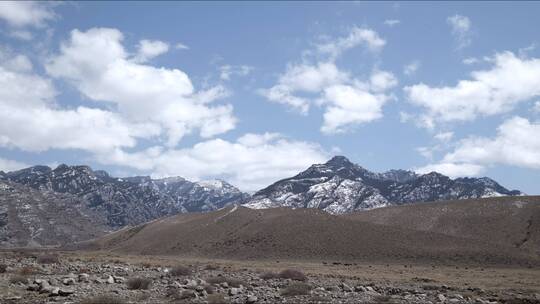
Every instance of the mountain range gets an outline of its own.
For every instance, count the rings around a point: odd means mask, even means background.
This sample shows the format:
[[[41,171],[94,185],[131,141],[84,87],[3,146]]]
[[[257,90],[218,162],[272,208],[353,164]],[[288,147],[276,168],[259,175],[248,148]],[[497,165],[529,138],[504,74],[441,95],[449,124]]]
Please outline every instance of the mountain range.
[[[180,177],[172,177],[157,179],[145,176],[119,178],[110,176],[106,171],[94,170],[87,166],[70,166],[62,164],[54,169],[47,166],[36,166],[6,173],[0,172],[0,246],[53,245],[88,239],[127,226],[133,226],[163,217],[184,213],[215,211],[231,205],[241,205],[254,209],[283,207],[320,209],[332,214],[342,214],[360,210],[429,201],[523,195],[519,190],[508,190],[489,178],[461,178],[453,179],[435,172],[421,175],[411,171],[393,170],[382,173],[375,173],[361,167],[342,156],[336,156],[324,164],[315,164],[293,177],[281,180],[251,195],[243,192],[222,180],[192,182]]]
[[[255,193],[244,206],[256,209],[279,207],[308,208],[318,208],[334,214],[341,214],[359,210],[363,210],[419,202],[461,199],[524,195],[520,191],[506,189],[490,178],[459,178],[453,179],[436,172],[421,175],[411,171],[399,170],[392,170],[382,173],[375,173],[349,161],[345,156],[335,156],[324,164],[314,164],[306,170],[293,177],[281,180]]]

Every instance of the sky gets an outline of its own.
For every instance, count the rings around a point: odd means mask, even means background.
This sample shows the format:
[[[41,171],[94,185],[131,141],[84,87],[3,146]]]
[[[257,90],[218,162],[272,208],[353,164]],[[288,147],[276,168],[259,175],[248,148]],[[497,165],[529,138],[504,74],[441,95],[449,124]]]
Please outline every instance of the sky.
[[[149,175],[154,177],[179,176],[194,180],[221,178],[246,191],[256,191],[282,178],[291,177],[314,163],[323,163],[334,155],[342,155],[370,170],[408,169],[421,173],[436,171],[454,178],[462,176],[489,176],[509,188],[540,195],[540,23],[538,2],[198,2],[5,2],[0,2],[0,170],[9,171],[33,165],[83,164],[110,172],[114,176]]]

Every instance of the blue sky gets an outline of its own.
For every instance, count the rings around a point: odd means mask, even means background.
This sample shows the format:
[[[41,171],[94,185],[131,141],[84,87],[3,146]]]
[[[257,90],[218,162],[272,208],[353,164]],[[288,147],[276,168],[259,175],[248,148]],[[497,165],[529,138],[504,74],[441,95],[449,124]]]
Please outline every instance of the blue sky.
[[[381,171],[398,168],[427,172],[434,170],[452,176],[490,176],[505,186],[534,194],[540,194],[540,68],[539,3],[487,3],[299,2],[131,3],[91,2],[67,3],[1,2],[0,11],[0,170],[8,171],[34,164],[86,164],[119,175],[149,174],[155,176],[181,175],[192,180],[222,178],[250,192],[339,153],[370,170]]]

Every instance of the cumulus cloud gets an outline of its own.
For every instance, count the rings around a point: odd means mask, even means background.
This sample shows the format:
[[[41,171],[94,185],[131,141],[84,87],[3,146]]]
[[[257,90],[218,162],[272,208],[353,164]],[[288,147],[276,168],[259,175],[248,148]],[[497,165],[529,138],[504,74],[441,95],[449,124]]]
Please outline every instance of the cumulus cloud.
[[[350,34],[329,43],[317,45],[317,52],[328,57],[311,62],[305,59],[300,63],[289,63],[284,73],[280,75],[275,85],[268,89],[262,89],[258,91],[270,101],[283,104],[305,115],[313,104],[323,107],[324,111],[321,132],[328,134],[345,132],[357,125],[375,120],[382,117],[382,106],[393,97],[385,92],[397,85],[397,78],[391,72],[374,69],[370,75],[361,79],[337,67],[335,60],[342,52],[356,46],[362,45],[371,50],[377,50],[383,47],[386,42],[373,30],[362,28],[353,28]],[[313,52],[305,52],[309,55]]]
[[[3,53],[0,57],[0,146],[16,148],[28,151],[43,151],[56,148],[61,149],[81,149],[89,151],[100,152],[119,147],[134,147],[137,136],[147,136],[158,133],[154,128],[137,124],[130,124],[116,114],[107,111],[79,106],[75,109],[63,109],[55,103],[56,91],[51,81],[34,73],[29,59],[22,55],[11,57]]]
[[[451,27],[452,33],[456,39],[458,45],[458,49],[464,48],[468,46],[472,43],[471,32],[471,22],[468,17],[457,14],[447,18],[447,22]]]
[[[453,138],[454,134],[453,132],[449,131],[447,132],[441,132],[434,135],[434,138],[442,142],[448,142]]]
[[[423,107],[426,111],[419,119],[423,121],[425,126],[433,127],[437,121],[449,122],[454,121],[468,121],[473,120],[478,116],[486,116],[509,112],[519,103],[540,95],[540,58],[519,58],[511,52],[497,53],[491,60],[493,65],[490,69],[473,71],[470,80],[461,80],[454,86],[432,87],[423,83],[404,88],[407,98],[412,104]]]
[[[400,20],[394,19],[389,19],[384,21],[384,24],[390,27],[392,27],[396,25],[400,24]]]
[[[540,168],[540,130],[540,124],[532,122],[522,117],[516,116],[505,121],[498,127],[496,136],[491,138],[487,137],[476,137],[472,136],[464,139],[458,142],[453,150],[445,155],[440,162],[421,168],[423,172],[437,168],[441,172],[453,173],[452,176],[465,175],[476,175],[489,166],[500,164],[536,169]]]
[[[153,58],[165,53],[169,50],[169,44],[162,41],[156,40],[145,40],[140,41],[138,45],[138,50],[137,54],[134,59],[137,62],[143,63]]]
[[[38,1],[0,1],[0,18],[7,22],[11,27],[24,27],[28,26],[35,27],[44,27],[47,22],[54,19],[56,16],[50,3]]]
[[[226,81],[230,80],[231,76],[235,75],[236,76],[246,76],[252,72],[253,68],[253,67],[245,65],[240,65],[236,66],[232,65],[224,65],[219,67],[220,75],[220,79]]]
[[[215,101],[208,96],[220,97],[224,94],[204,94],[204,92],[196,92],[187,74],[178,69],[159,68],[137,62],[131,58],[122,44],[123,35],[120,31],[110,28],[93,28],[84,32],[77,30],[72,30],[70,39],[62,44],[59,54],[52,57],[46,65],[47,73],[56,78],[64,79],[73,85],[86,97],[97,102],[113,104],[117,109],[120,115],[127,120],[134,123],[144,123],[164,130],[167,138],[166,144],[171,147],[176,145],[186,135],[198,130],[201,137],[210,137],[230,130],[235,127],[236,120],[232,113],[233,108],[230,104],[218,105],[209,104]],[[154,56],[164,51],[163,44],[154,42],[147,43],[141,42],[140,49],[145,49],[144,54]],[[201,100],[200,94],[207,96]]]
[[[129,153],[119,149],[99,161],[104,163],[119,164],[141,170],[153,172],[155,177],[180,175],[193,180],[200,180],[212,178],[223,178],[245,191],[252,191],[260,189],[277,180],[292,176],[314,163],[322,163],[328,159],[329,154],[318,145],[312,143],[292,140],[275,133],[265,133],[263,134],[247,134],[242,136],[235,141],[229,141],[221,139],[214,139],[201,142],[189,148],[164,150],[159,147],[155,147],[139,152]]]
[[[11,171],[18,170],[23,168],[28,167],[28,165],[24,163],[12,160],[7,159],[0,157],[0,171],[8,172]]]
[[[463,59],[463,61],[462,62],[467,65],[470,65],[475,64],[480,62],[481,60],[475,57],[470,57]]]

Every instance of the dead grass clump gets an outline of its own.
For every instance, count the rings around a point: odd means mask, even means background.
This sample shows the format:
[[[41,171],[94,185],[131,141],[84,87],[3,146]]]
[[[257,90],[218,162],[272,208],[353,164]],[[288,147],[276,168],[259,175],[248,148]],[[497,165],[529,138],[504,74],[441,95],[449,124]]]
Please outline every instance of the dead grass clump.
[[[219,270],[219,266],[212,264],[207,264],[204,268],[204,270]]]
[[[229,303],[226,299],[224,294],[212,294],[207,297],[207,303],[210,304],[224,304]]]
[[[28,276],[36,274],[40,271],[34,267],[30,266],[26,266],[17,270],[16,273],[21,276]]]
[[[309,294],[311,290],[311,286],[307,284],[297,282],[299,283],[292,283],[288,286],[284,288],[279,293],[283,296],[296,296],[307,295]]]
[[[247,286],[247,284],[243,281],[238,279],[220,276],[217,277],[215,277],[209,278],[205,281],[211,284],[218,284],[227,283],[229,286],[238,288],[239,287],[242,285],[243,286]]]
[[[52,254],[44,254],[37,257],[36,262],[39,264],[56,264],[60,262],[59,259],[58,255]]]
[[[277,273],[271,272],[265,272],[260,275],[260,277],[261,279],[266,280],[275,279],[280,277]]]
[[[109,295],[99,295],[93,297],[87,298],[82,300],[79,304],[124,304],[125,302],[120,298],[115,296]]]
[[[170,274],[173,276],[187,276],[191,274],[192,272],[193,271],[189,268],[184,266],[175,266],[175,267],[171,269]]]
[[[146,290],[150,288],[152,281],[152,280],[147,278],[135,277],[137,278],[132,278],[127,281],[126,284],[128,289],[133,290]]]
[[[7,269],[7,265],[5,264],[0,264],[0,273],[5,273]]]
[[[288,279],[305,282],[307,279],[306,275],[302,272],[297,270],[291,269],[288,269],[284,270],[279,273],[279,277],[283,279]]]
[[[9,278],[9,282],[12,284],[27,284],[28,282],[28,278],[26,276],[18,275],[14,275]]]

